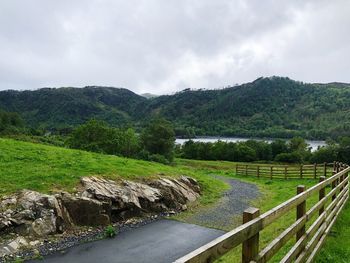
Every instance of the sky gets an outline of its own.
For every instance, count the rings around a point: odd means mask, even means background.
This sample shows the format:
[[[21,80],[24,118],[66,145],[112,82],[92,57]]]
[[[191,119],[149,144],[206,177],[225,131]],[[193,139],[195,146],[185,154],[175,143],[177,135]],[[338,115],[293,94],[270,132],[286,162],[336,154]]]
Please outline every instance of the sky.
[[[44,87],[79,87],[91,85],[123,87],[138,93],[168,94],[188,88],[197,89],[215,89],[252,81],[261,76],[287,76],[293,79],[306,82],[350,82],[350,0],[344,0],[147,0],[1,0],[0,5],[0,90],[13,89],[36,89]]]

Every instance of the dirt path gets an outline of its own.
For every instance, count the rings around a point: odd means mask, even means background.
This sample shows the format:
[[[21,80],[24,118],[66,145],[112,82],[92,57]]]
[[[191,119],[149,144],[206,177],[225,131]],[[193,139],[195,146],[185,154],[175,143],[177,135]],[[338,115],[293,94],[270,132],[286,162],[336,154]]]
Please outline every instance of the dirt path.
[[[226,230],[230,230],[241,223],[243,211],[250,206],[250,202],[259,197],[260,193],[258,188],[256,185],[225,177],[221,176],[214,176],[214,177],[227,183],[230,185],[230,189],[224,192],[222,197],[214,206],[207,208],[207,207],[195,212],[195,213],[184,218],[184,222],[200,225],[221,229]]]

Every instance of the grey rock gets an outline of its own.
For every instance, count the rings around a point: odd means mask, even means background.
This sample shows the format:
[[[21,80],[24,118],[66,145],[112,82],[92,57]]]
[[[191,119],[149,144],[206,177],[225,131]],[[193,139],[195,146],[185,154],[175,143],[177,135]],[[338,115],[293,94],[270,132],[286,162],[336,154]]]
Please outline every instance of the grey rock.
[[[76,225],[93,226],[104,226],[115,222],[131,220],[145,216],[150,216],[162,213],[167,214],[173,214],[179,211],[187,209],[187,204],[196,200],[200,194],[200,187],[194,179],[183,176],[177,179],[171,178],[161,178],[139,182],[122,180],[118,182],[94,177],[85,177],[81,179],[81,191],[73,195],[65,192],[53,195],[49,195],[29,190],[24,190],[0,200],[0,233],[15,233],[37,239],[44,238],[51,234],[62,233]],[[19,248],[25,243],[20,240],[16,240],[0,249],[0,256],[4,253],[10,253]]]

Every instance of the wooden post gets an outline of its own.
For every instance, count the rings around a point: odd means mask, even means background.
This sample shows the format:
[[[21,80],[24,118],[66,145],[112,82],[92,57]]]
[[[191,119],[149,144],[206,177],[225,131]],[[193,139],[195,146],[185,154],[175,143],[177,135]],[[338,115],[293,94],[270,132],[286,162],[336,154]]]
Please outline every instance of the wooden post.
[[[236,164],[236,175],[238,175],[238,164]]]
[[[285,166],[284,175],[285,179],[287,179],[287,166]]]
[[[303,166],[301,163],[300,168],[300,178],[303,178]]]
[[[273,177],[273,166],[271,166],[270,169],[270,178],[272,181]]]
[[[245,168],[245,175],[247,176],[248,165],[246,165]]]
[[[314,179],[318,178],[317,177],[317,165],[315,162],[314,167]]]
[[[327,177],[327,164],[325,161],[324,166],[324,177]]]
[[[259,233],[256,234],[242,243],[242,263],[248,263],[255,259],[259,252]],[[250,207],[243,212],[243,224],[248,222],[256,218],[260,215],[260,210],[256,208]]]
[[[296,217],[297,220],[304,216],[306,212],[306,200],[305,200],[297,206],[297,210]],[[296,234],[296,240],[298,241],[305,233],[305,224]],[[303,185],[299,185],[297,188],[297,194],[299,194],[305,191],[306,189],[307,188]]]
[[[337,184],[337,180],[336,180],[334,181],[333,181],[331,185],[332,185],[332,189],[334,189],[335,188]],[[337,174],[337,170],[335,165],[335,170],[333,171],[333,175]],[[336,199],[336,193],[334,193],[334,195],[332,197],[332,201]]]
[[[325,197],[326,190],[325,187],[321,189],[320,188],[319,195],[319,201]],[[319,211],[319,215],[321,215],[324,211],[324,206],[322,206]],[[319,180],[319,182],[320,182],[324,181],[326,177],[325,176],[321,176]]]
[[[259,178],[260,177],[259,172],[260,172],[260,168],[258,164],[257,169],[257,177]]]

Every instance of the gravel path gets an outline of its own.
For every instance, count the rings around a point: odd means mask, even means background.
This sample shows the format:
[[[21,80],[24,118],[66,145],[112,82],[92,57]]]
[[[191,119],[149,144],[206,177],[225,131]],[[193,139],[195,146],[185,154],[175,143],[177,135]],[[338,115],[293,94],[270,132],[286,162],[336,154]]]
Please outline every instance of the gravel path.
[[[260,196],[259,190],[257,186],[253,184],[243,182],[235,179],[231,179],[226,177],[212,175],[214,177],[227,183],[230,185],[230,189],[225,192],[220,200],[213,206],[209,208],[205,208],[201,209],[185,219],[186,222],[225,230],[230,230],[241,223],[243,211],[250,206],[250,202]]]

